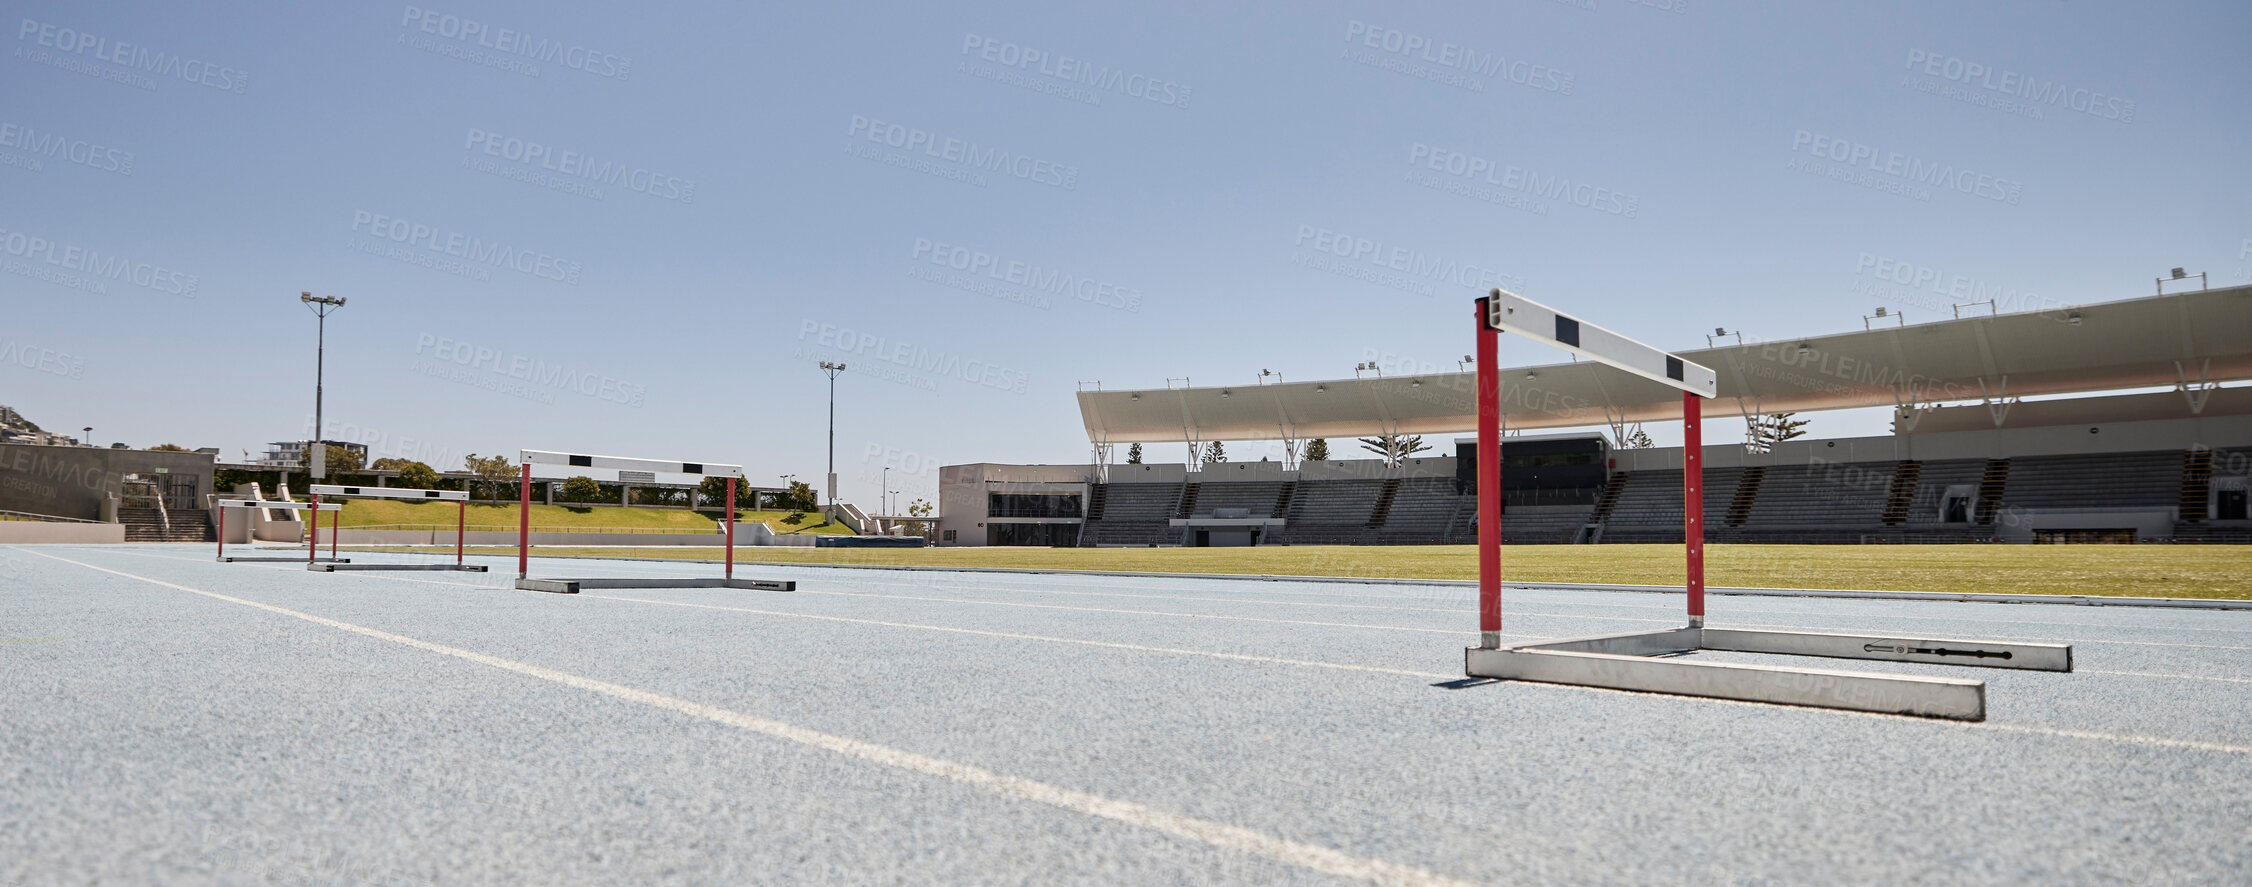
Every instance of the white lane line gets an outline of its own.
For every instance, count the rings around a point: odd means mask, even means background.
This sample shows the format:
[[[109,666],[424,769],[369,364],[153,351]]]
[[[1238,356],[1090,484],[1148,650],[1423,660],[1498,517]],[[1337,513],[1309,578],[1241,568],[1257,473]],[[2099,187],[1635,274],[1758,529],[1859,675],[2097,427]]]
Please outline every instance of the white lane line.
[[[843,623],[1067,644],[1141,652],[1183,655],[1266,664],[1275,664],[1448,680],[1460,679],[1462,675],[1424,672],[1403,669],[1178,648],[1160,647],[1042,635],[792,612],[606,595],[580,594],[580,598],[722,611]]]
[[[1342,627],[1393,629],[1453,634],[1460,633],[1452,630],[1403,628],[1395,626],[1372,626],[1332,623],[1298,623],[1285,620],[1266,620],[1247,617],[1207,616],[1203,614],[1177,614],[1145,611],[1063,607],[1056,605],[1040,605],[968,599],[931,598],[844,592],[811,592],[802,590],[796,593],[844,597],[863,597],[961,603],[990,604],[1005,606],[1075,610],[1143,615],[1182,616],[1197,618],[1215,618],[1267,622],[1286,622],[1294,624],[1328,625]],[[2252,684],[2252,678],[2075,668],[2075,673],[2248,684]],[[399,576],[352,573],[347,575],[359,578],[465,588],[491,589],[507,587],[498,585],[482,585],[421,579]],[[1150,651],[1163,651],[1201,655],[1233,656],[1237,654],[1206,654],[1199,651],[1176,650],[1169,648],[1136,648],[1129,645],[1103,644]],[[1266,602],[1259,603],[1285,603],[1302,606],[1337,606],[1348,607],[1356,605],[1327,604],[1312,604],[1304,602]],[[916,587],[916,583],[879,582],[862,580],[859,584],[898,585]],[[1268,661],[1279,663],[1306,664],[1319,664],[1299,660],[1277,659]],[[1090,593],[1059,591],[1043,591],[1040,593],[1065,594],[1085,594],[1104,595],[1108,593]],[[189,559],[149,555],[136,555],[156,559],[193,561]],[[1592,617],[1639,621],[1663,621],[1630,617]],[[270,565],[245,565],[293,572],[290,568]],[[1203,600],[1215,602],[1233,602],[1226,599],[1179,598],[1183,600]],[[1567,619],[1584,618],[1555,614],[1543,614]],[[1505,637],[1534,638],[1538,635],[1505,635]],[[1043,638],[1059,642],[1078,642],[1062,638]],[[1846,633],[1883,634],[1880,631],[1843,632]],[[1123,594],[1110,596],[1137,597],[1152,597],[1144,595]],[[1452,675],[1419,675],[1429,677],[1452,678]],[[617,600],[642,600],[629,598],[610,598]],[[898,623],[874,623],[886,625],[905,625]],[[1792,628],[1797,626],[1771,626],[1766,627]],[[678,604],[684,606],[710,606],[706,605]],[[654,603],[675,603],[671,602],[644,601]],[[811,618],[840,618],[836,617],[806,617]],[[111,552],[130,555],[130,552]],[[734,608],[714,607],[721,610]],[[2104,642],[2073,641],[2091,643]]]
[[[1275,664],[1292,665],[1448,679],[1461,679],[1455,676],[1365,666],[1172,648],[1165,648],[1016,633],[774,611],[703,604],[599,595],[580,595],[585,598],[756,614],[1025,640],[1029,640]],[[1910,723],[1974,730],[1986,729],[2156,747],[2191,749],[2252,756],[2252,747],[2209,742],[1987,722],[1964,722],[1906,719]],[[1678,700],[1688,704],[1711,703],[1747,706],[1772,712],[1777,706],[1762,703],[1661,694],[1641,694]],[[1903,723],[1902,716],[1816,708],[1799,710],[1871,718],[1890,723]],[[1601,693],[1632,692],[1580,686],[1527,682],[1522,687]]]
[[[1462,630],[1370,624],[1278,619],[1230,615],[1067,606],[1063,605],[997,601],[971,598],[944,598],[857,592],[830,592],[799,590],[795,594],[827,596],[933,602],[1096,613],[1239,621],[1262,623],[1431,633],[1467,636],[1469,632]]]
[[[611,697],[726,725],[897,769],[938,777],[1000,794],[1258,856],[1316,872],[1383,885],[1468,885],[1472,882],[1450,878],[1417,867],[1351,855],[1335,849],[1289,839],[941,759],[517,661],[448,646],[288,609],[34,552],[39,555],[98,571],[183,591]]]

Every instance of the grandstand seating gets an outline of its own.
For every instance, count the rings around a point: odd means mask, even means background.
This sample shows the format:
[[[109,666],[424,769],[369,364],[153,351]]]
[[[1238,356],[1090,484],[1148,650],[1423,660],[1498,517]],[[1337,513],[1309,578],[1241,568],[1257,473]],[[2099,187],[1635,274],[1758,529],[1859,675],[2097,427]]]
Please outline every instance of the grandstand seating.
[[[2017,512],[2177,509],[2206,477],[2195,453],[2169,450],[2107,454],[1894,462],[1884,461],[1768,465],[1750,482],[1745,468],[1708,468],[1704,488],[1707,539],[1716,542],[1850,543],[1857,542],[1983,542],[2021,529]],[[1206,516],[1221,508],[1243,508],[1252,516],[1285,518],[1285,526],[1267,537],[1267,544],[1418,544],[1473,542],[1476,496],[1450,476],[1320,480],[1111,483],[1091,496],[1103,509],[1089,517],[1081,545],[1180,545],[1183,533],[1167,523],[1185,508]],[[1595,500],[1577,505],[1511,506],[1503,519],[1504,541],[1513,544],[1563,544],[1586,540],[1583,527],[1599,525],[1593,541],[1612,543],[1678,543],[1682,537],[1682,474],[1680,469],[1614,471]],[[2252,542],[2252,521],[2205,521],[2202,514],[2182,514],[2174,532],[2181,541]],[[1947,522],[1943,503],[1949,487],[1965,488],[1971,497],[1962,520]]]

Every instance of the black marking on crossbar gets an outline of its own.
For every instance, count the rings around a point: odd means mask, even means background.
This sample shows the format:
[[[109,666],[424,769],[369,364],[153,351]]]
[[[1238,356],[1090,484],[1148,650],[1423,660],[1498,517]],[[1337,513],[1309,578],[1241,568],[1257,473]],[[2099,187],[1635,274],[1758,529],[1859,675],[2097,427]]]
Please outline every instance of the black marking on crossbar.
[[[1577,348],[1581,345],[1580,330],[1580,324],[1577,320],[1559,314],[1555,318],[1555,339],[1562,344]]]
[[[342,489],[342,495],[360,495],[360,488],[354,487],[347,487]]]
[[[436,498],[441,495],[439,491],[424,491],[425,498]]]
[[[1684,381],[1684,367],[1683,362],[1679,357],[1668,355],[1666,359],[1666,374],[1668,378],[1678,381]]]
[[[682,473],[700,475],[704,473],[704,466],[700,463],[682,463]]]
[[[591,456],[579,455],[568,455],[568,465],[577,467],[591,467]]]
[[[1946,648],[1918,647],[1872,643],[1864,646],[1864,652],[1881,652],[1899,654],[1909,654],[1943,656],[1955,656],[1975,658],[1996,658],[2006,660],[2013,658],[2013,654],[2008,651],[1976,650],[1959,650]]]

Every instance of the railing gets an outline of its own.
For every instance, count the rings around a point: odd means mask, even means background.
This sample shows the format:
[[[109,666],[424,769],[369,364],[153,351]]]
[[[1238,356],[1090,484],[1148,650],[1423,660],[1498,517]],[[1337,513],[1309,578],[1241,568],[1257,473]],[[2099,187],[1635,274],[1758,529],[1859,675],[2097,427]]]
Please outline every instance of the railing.
[[[44,522],[88,523],[93,524],[102,522],[98,521],[61,516],[5,510],[0,510],[0,520]]]

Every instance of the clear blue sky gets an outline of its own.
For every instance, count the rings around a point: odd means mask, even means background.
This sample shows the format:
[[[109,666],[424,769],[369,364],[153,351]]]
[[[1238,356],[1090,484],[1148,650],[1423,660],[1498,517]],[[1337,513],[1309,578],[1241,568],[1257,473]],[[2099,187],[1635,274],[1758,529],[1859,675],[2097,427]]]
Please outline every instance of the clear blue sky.
[[[1075,384],[1249,383],[1263,367],[1295,380],[1349,376],[1355,362],[1448,366],[1469,347],[1468,300],[1496,282],[1666,347],[1699,347],[1714,326],[1777,338],[1850,329],[1880,303],[1936,320],[1956,286],[2034,307],[2140,296],[2173,265],[2235,283],[2252,277],[2252,8],[2242,3],[1784,3],[1513,0],[1505,4],[1145,3],[1086,13],[1045,3],[809,5],[713,11],[707,4],[432,1],[428,4],[10,3],[0,73],[0,348],[0,400],[56,431],[94,425],[97,440],[247,448],[304,434],[311,416],[314,319],[295,299],[304,289],[351,300],[328,324],[327,410],[333,433],[452,469],[464,454],[544,448],[745,462],[754,477],[822,472],[827,358],[851,365],[837,384],[837,459],[846,498],[873,505],[884,464],[904,498],[933,496],[938,463],[1084,461]],[[1881,416],[1814,416],[1817,435],[1883,433]],[[1412,277],[1417,263],[1458,270],[1448,281]]]

